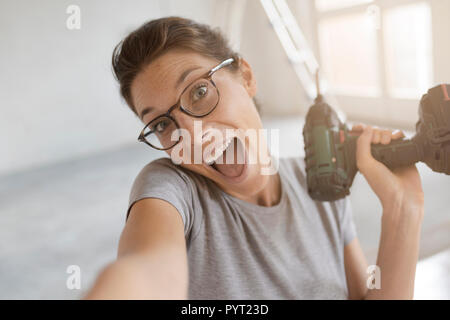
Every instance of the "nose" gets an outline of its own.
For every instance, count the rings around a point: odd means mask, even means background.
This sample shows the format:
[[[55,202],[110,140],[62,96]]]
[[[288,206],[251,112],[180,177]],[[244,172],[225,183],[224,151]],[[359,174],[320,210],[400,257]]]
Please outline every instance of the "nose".
[[[204,131],[203,133],[204,123],[204,118],[196,118],[189,115],[185,113],[178,109],[175,114],[172,114],[172,116],[176,121],[180,128],[188,132],[189,134],[190,138],[183,143],[187,143],[193,146],[201,147],[203,143],[203,139]]]
[[[174,119],[175,119],[180,128],[188,130],[192,135],[194,131],[194,120],[201,120],[190,116],[186,114],[179,109],[173,111],[171,115]]]
[[[172,116],[176,121],[181,130],[182,128],[184,132],[182,134],[184,139],[182,143],[183,155],[184,159],[188,159],[193,163],[197,164],[203,162],[203,150],[207,144],[211,143],[210,139],[207,139],[210,135],[211,128],[207,128],[207,126],[203,118],[196,118],[191,116],[184,113],[180,110],[177,110],[176,114],[172,114]],[[186,139],[186,138],[185,134],[188,134],[190,138]]]
[[[205,121],[205,117],[199,118],[193,117],[186,114],[182,112],[178,112],[175,118],[180,128],[184,129],[188,131],[190,135],[190,141],[191,145],[204,148],[203,147],[211,142],[211,137],[217,129],[214,128],[209,121]]]

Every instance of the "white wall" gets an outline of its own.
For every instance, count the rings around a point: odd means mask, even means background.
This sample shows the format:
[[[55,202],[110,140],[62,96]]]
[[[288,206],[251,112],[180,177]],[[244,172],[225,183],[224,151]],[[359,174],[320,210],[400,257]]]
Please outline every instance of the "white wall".
[[[183,15],[209,24],[215,1],[203,0],[152,1],[144,0],[123,1],[89,0],[66,1],[56,0],[31,1],[21,0],[0,1],[0,137],[0,174],[21,170],[119,147],[124,144],[135,142],[142,125],[121,100],[111,69],[111,54],[114,47],[127,33],[148,20],[165,15]],[[66,8],[71,4],[77,4],[81,10],[81,30],[68,30],[66,26]]]
[[[241,52],[246,59],[250,61],[257,79],[257,85],[258,89],[257,96],[261,102],[262,106],[262,111],[264,115],[278,115],[298,113],[305,113],[310,103],[306,96],[298,78],[286,54],[259,1],[248,0],[242,31],[241,48]],[[287,2],[290,7],[297,15],[298,21],[304,32],[308,32],[312,27],[310,23],[306,23],[309,15],[309,5],[312,3],[303,1],[302,6],[299,6],[297,0],[288,0]]]
[[[450,1],[442,0],[431,0],[432,16],[433,17],[432,24],[432,31],[435,36],[435,40],[433,43],[433,53],[434,71],[433,69],[435,83],[450,83],[450,34],[449,36],[450,28]]]

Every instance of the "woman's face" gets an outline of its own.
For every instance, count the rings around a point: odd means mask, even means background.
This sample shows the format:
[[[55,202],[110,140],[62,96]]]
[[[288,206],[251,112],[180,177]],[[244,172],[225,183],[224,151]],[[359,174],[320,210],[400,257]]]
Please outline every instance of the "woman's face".
[[[212,78],[218,89],[220,96],[219,102],[213,112],[202,118],[193,118],[177,108],[170,114],[185,131],[190,134],[190,139],[183,138],[181,142],[171,149],[166,151],[173,160],[175,155],[181,156],[182,160],[181,166],[211,179],[227,193],[244,197],[252,197],[265,187],[269,180],[269,176],[261,174],[261,160],[259,154],[266,155],[267,147],[264,139],[258,137],[262,128],[261,120],[252,98],[256,95],[256,83],[250,65],[242,58],[240,71],[233,73],[229,67],[225,67],[215,72]],[[181,50],[172,50],[163,55],[144,68],[134,80],[131,86],[131,94],[134,105],[139,116],[146,107],[152,106],[151,110],[140,118],[145,125],[159,115],[164,113],[177,102],[183,90],[189,85],[221,62],[191,51]],[[193,69],[184,79],[182,83],[177,87],[177,82],[182,74],[188,69]],[[201,150],[201,160],[194,161],[194,150]],[[241,132],[236,135],[230,134],[234,132]],[[242,132],[248,132],[247,136]],[[215,159],[215,163],[209,163]]]

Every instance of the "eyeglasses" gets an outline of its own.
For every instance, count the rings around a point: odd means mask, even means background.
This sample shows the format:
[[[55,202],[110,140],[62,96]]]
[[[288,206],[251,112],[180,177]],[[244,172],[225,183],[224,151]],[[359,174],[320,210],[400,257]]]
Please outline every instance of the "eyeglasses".
[[[138,138],[138,140],[158,150],[167,150],[173,147],[181,141],[181,137],[179,134],[180,127],[176,121],[170,114],[174,109],[178,108],[187,115],[197,118],[205,117],[211,113],[217,107],[220,96],[217,86],[212,79],[212,75],[221,68],[231,65],[234,60],[233,58],[229,58],[213,68],[202,76],[196,80],[183,90],[177,103],[171,107],[167,112],[158,116],[149,122],[142,130]]]

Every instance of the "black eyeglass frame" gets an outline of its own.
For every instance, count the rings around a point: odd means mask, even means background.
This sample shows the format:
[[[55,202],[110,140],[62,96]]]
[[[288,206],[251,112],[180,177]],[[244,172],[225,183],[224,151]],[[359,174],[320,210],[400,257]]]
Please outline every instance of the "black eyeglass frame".
[[[139,135],[138,140],[145,143],[151,147],[158,150],[168,150],[172,148],[180,142],[181,138],[171,146],[166,148],[160,148],[153,145],[146,140],[145,137],[152,133],[151,131],[146,134],[143,133],[149,125],[156,120],[164,117],[168,118],[174,122],[178,130],[180,128],[177,122],[170,114],[173,110],[175,110],[178,106],[182,112],[192,117],[197,118],[201,118],[206,116],[213,112],[216,108],[220,100],[220,94],[219,90],[216,85],[212,79],[212,75],[221,68],[231,65],[235,60],[234,58],[230,58],[225,60],[201,76],[197,78],[188,85],[181,93],[178,100],[174,105],[169,108],[167,112],[156,117],[148,122],[144,127]],[[215,105],[207,112],[203,114],[199,115],[193,113],[186,109],[180,104],[181,98],[187,89],[194,83],[201,79],[209,80],[217,91],[217,101]]]

